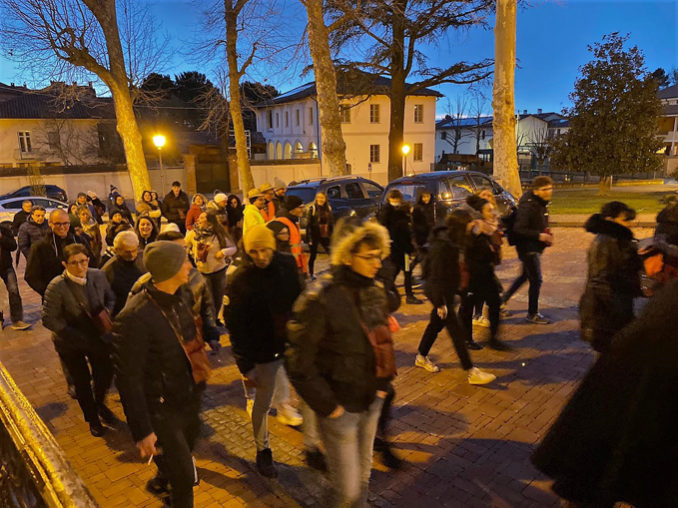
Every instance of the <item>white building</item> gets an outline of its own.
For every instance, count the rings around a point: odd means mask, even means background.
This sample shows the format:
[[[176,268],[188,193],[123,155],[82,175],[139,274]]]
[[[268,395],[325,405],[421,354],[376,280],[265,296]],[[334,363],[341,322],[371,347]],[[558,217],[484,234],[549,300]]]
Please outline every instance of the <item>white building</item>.
[[[665,162],[665,171],[670,174],[678,171],[678,85],[674,85],[658,92],[658,96],[662,103],[662,115],[659,119],[658,131],[663,138],[665,146],[664,153],[666,157]]]
[[[320,130],[315,83],[310,82],[257,106],[257,130],[263,134],[267,145],[267,155],[268,160],[322,158],[320,151]],[[388,88],[389,80],[377,77],[375,83],[381,92],[368,95],[348,95],[340,92],[343,137],[345,141],[347,163],[354,174],[387,175],[390,120],[390,99],[386,93],[381,91]],[[404,131],[404,143],[412,148],[406,157],[407,173],[431,171],[435,151],[435,115],[436,99],[441,95],[429,88],[406,96]]]

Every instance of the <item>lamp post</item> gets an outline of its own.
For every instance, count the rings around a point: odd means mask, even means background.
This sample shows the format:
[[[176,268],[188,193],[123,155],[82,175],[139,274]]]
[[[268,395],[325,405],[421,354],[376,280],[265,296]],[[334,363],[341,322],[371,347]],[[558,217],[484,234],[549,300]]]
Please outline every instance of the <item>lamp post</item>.
[[[411,146],[407,144],[403,144],[401,148],[402,154],[403,152],[404,164],[404,176],[407,176],[407,156],[410,151]]]
[[[165,189],[165,177],[163,164],[161,151],[164,146],[166,142],[166,137],[161,134],[155,134],[152,139],[154,144],[158,148],[159,165],[161,173],[161,189],[162,187],[161,193],[164,193]]]

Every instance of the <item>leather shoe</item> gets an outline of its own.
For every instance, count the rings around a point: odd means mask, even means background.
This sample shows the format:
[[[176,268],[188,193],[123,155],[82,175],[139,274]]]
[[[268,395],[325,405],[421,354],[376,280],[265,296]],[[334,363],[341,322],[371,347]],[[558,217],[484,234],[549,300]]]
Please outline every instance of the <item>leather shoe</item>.
[[[102,425],[100,422],[93,422],[95,423],[90,423],[90,432],[92,436],[97,437],[101,437],[105,434],[106,430]]]
[[[472,340],[466,343],[468,349],[473,350],[482,350],[483,348],[484,347],[480,344]]]

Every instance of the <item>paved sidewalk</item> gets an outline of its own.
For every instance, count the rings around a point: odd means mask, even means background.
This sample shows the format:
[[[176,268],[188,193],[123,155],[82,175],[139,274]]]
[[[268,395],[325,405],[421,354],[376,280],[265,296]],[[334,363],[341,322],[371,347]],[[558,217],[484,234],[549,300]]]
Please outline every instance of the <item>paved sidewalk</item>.
[[[548,327],[522,323],[526,306],[526,286],[509,303],[515,315],[505,320],[500,335],[516,349],[505,354],[486,349],[471,354],[479,367],[497,373],[498,381],[484,388],[467,385],[446,332],[441,334],[431,353],[443,369],[437,375],[412,367],[417,344],[427,321],[430,305],[404,306],[397,316],[403,328],[396,337],[399,374],[394,383],[397,393],[391,429],[399,454],[408,462],[404,470],[388,473],[375,457],[370,501],[377,506],[531,507],[558,506],[558,500],[549,490],[550,482],[532,467],[528,457],[594,359],[592,352],[578,339],[576,306],[585,275],[585,250],[592,237],[579,229],[555,229],[556,244],[544,256],[543,312],[557,321]],[[323,497],[327,484],[325,477],[303,467],[300,431],[281,425],[271,416],[272,447],[275,460],[280,464],[280,478],[272,482],[259,476],[253,466],[255,451],[239,377],[228,346],[211,358],[215,371],[206,392],[202,416],[204,435],[195,452],[201,483],[195,490],[197,507],[244,506],[327,506]],[[156,469],[141,462],[127,430],[110,431],[103,440],[91,436],[76,403],[67,396],[65,383],[48,332],[38,324],[30,332],[17,332],[7,328],[0,337],[0,358],[34,406],[102,507],[158,507],[161,503],[143,488]],[[40,315],[39,298],[27,287],[19,273],[28,321],[38,323]],[[511,248],[499,271],[503,283],[510,283],[520,267]],[[116,392],[109,395],[109,404],[120,417],[124,415]]]

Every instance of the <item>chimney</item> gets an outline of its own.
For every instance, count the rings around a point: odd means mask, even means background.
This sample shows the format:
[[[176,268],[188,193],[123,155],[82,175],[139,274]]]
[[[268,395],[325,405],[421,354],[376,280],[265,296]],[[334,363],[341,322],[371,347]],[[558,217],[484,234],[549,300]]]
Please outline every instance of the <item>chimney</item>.
[[[91,88],[93,88],[93,82],[91,81],[88,82],[88,87]]]
[[[526,109],[524,109],[523,112],[524,115],[527,115],[528,114],[528,110]]]
[[[13,88],[15,87],[15,83],[13,81],[10,86]]]
[[[542,114],[542,109],[540,108],[538,108],[537,111],[538,114]]]

